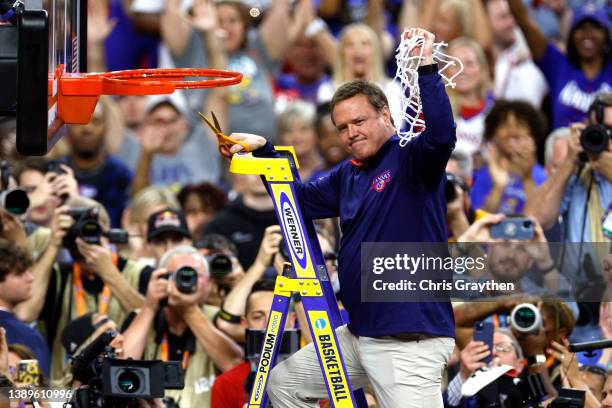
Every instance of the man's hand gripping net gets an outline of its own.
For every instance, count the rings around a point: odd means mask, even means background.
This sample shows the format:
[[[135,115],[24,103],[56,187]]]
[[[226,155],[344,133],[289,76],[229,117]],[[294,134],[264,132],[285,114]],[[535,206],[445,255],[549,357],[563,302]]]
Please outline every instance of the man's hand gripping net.
[[[403,33],[401,42],[396,51],[397,72],[394,80],[399,82],[402,90],[401,99],[401,118],[394,118],[395,125],[399,127],[397,132],[400,139],[400,146],[404,147],[408,142],[424,131],[426,126],[422,110],[422,106],[418,81],[418,69],[423,58],[423,52],[425,40],[423,36],[414,36],[409,38]],[[434,43],[433,50],[434,61],[439,64],[439,72],[444,81],[446,86],[456,87],[454,80],[463,70],[463,63],[457,58],[445,54],[440,50],[448,45],[444,42]],[[415,55],[410,54],[417,46],[420,51]],[[450,67],[459,67],[451,70]],[[451,76],[450,72],[454,72]]]

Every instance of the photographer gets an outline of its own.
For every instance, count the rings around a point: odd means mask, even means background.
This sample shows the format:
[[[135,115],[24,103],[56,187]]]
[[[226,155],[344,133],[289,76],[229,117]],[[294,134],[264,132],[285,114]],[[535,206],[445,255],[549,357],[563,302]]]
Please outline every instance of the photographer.
[[[609,135],[612,124],[612,93],[603,93],[598,96],[589,109],[588,118],[589,130],[598,125],[602,137],[594,137],[602,144],[600,152],[593,151],[593,132],[589,133],[585,132],[587,125],[576,123],[571,126],[571,134],[568,144],[567,155],[554,173],[530,198],[525,208],[525,212],[534,216],[545,229],[549,229],[562,217],[564,242],[611,242],[604,235],[601,225],[612,200],[612,146]],[[604,130],[607,129],[607,137]]]
[[[142,304],[144,299],[138,292],[137,288],[144,285],[140,282],[147,267],[118,256],[112,251],[107,237],[110,223],[107,213],[99,203],[79,196],[69,200],[58,216],[58,224],[65,234],[61,241],[63,248],[68,249],[72,262],[60,262],[47,280],[40,283],[46,294],[39,318],[44,326],[48,341],[53,350],[51,378],[55,380],[61,378],[65,365],[65,354],[61,349],[60,334],[64,327],[73,319],[93,311],[106,314],[115,321],[122,321],[125,315]]]
[[[166,391],[166,396],[171,397],[182,407],[207,407],[210,403],[210,389],[218,371],[224,372],[238,364],[243,355],[239,347],[229,338],[214,326],[212,320],[218,309],[205,305],[209,284],[209,273],[206,259],[194,248],[189,246],[180,246],[172,249],[163,256],[160,263],[160,269],[154,271],[149,282],[145,303],[124,332],[124,348],[126,357],[181,361],[185,372],[185,388],[180,391]]]
[[[236,245],[225,237],[218,234],[205,234],[195,240],[194,246],[204,255],[208,262],[211,277],[210,284],[210,288],[207,300],[207,304],[220,307],[228,294],[245,275],[244,271],[238,260],[238,255]]]
[[[35,158],[28,158],[19,163],[15,171],[15,175],[18,186],[26,191],[30,200],[30,207],[26,216],[26,220],[39,226],[50,227],[52,222],[55,209],[60,206],[69,198],[78,196],[78,185],[71,168],[67,165],[37,157]]]

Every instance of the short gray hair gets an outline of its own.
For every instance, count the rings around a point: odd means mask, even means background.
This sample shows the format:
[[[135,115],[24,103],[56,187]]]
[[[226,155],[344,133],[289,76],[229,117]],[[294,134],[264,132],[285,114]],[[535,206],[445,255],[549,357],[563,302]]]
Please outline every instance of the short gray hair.
[[[518,341],[512,332],[511,329],[504,327],[497,327],[494,331],[498,333],[500,333],[506,336],[510,339],[517,356],[518,359],[523,359],[523,352],[521,347]]]
[[[171,258],[178,255],[190,255],[202,263],[207,275],[210,275],[208,262],[204,256],[195,248],[189,245],[180,245],[170,249],[164,253],[160,260],[159,265],[160,268],[166,268],[169,263]]]
[[[298,100],[288,104],[286,108],[282,110],[278,118],[278,129],[280,134],[287,132],[292,127],[296,120],[300,120],[305,122],[314,129],[315,128],[316,110],[315,106],[311,103]]]
[[[568,138],[571,134],[570,128],[566,127],[560,127],[555,130],[551,133],[549,135],[546,140],[545,145],[545,164],[547,165],[551,163],[553,156],[553,152],[554,144],[559,140],[563,140]]]

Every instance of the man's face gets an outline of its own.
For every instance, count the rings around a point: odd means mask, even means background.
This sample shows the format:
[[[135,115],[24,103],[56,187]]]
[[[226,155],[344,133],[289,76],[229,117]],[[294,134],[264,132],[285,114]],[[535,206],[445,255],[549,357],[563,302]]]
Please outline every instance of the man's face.
[[[103,110],[99,104],[94,113],[90,122],[86,125],[73,125],[69,127],[69,140],[75,155],[85,158],[94,158],[104,147],[105,127]]]
[[[288,60],[290,61],[293,68],[294,73],[300,82],[307,83],[313,82],[319,79],[323,73],[323,69],[322,58],[316,43],[312,38],[301,36],[289,50]]]
[[[509,365],[518,370],[521,368],[521,365],[516,352],[513,345],[511,338],[505,334],[498,332],[494,332],[493,345],[493,358],[499,357],[501,364]]]
[[[612,375],[608,375],[604,386],[602,396],[602,398],[603,396],[601,408],[612,408]]]
[[[489,249],[488,256],[489,268],[492,276],[501,282],[518,282],[530,268],[533,262],[523,243],[509,242],[502,243],[492,244]]]
[[[51,221],[55,209],[60,203],[60,199],[51,193],[45,203],[39,206],[31,208],[30,209],[27,214],[28,220],[36,224],[42,225],[46,225]],[[39,186],[43,183],[44,175],[40,172],[36,170],[27,170],[22,172],[18,181],[19,187],[23,188],[28,193],[28,197]]]
[[[146,120],[146,125],[153,126],[163,133],[163,142],[161,148],[161,153],[166,154],[175,154],[179,149],[188,131],[188,127],[187,122],[183,116],[173,107],[167,104],[163,104],[151,111]]]
[[[149,247],[158,264],[164,253],[171,249],[180,245],[192,245],[192,240],[179,233],[173,232],[166,232],[158,235],[152,239],[149,243]]]
[[[250,295],[249,300],[248,311],[245,317],[246,323],[246,328],[254,330],[265,330],[268,321],[270,310],[272,306],[274,295],[273,291],[258,291],[260,292],[255,292]]]
[[[6,275],[5,280],[0,283],[0,299],[12,307],[16,306],[17,304],[30,298],[32,294],[32,285],[34,278],[33,274],[30,269],[29,269],[22,273],[18,273],[12,272]]]
[[[122,97],[117,101],[124,118],[126,126],[133,129],[139,126],[145,118],[146,112],[147,99],[146,96],[136,96],[128,95]]]
[[[388,107],[384,107],[379,113],[369,102],[366,96],[361,94],[340,102],[335,106],[332,114],[344,148],[350,155],[359,160],[363,160],[375,155],[383,144],[389,139],[390,135],[389,131],[391,124],[391,117]]]
[[[494,0],[487,2],[486,7],[495,43],[499,46],[504,49],[512,45],[515,41],[515,32],[514,34],[515,22],[513,16],[508,5],[507,0]]]

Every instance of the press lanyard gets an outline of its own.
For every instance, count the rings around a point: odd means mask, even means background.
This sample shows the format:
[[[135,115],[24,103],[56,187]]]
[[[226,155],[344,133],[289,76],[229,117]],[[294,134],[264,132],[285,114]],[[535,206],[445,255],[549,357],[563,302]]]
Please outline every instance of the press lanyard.
[[[83,286],[81,265],[77,262],[73,262],[73,287],[77,311],[77,316],[82,316],[88,312],[88,309]],[[109,304],[112,296],[111,290],[105,282],[101,293],[98,295],[98,307],[97,312],[104,315],[108,313]],[[118,258],[116,254],[112,252],[112,260],[114,265],[117,266]]]
[[[167,332],[164,332],[160,346],[160,357],[162,361],[169,361],[169,345],[168,336]],[[190,355],[189,350],[184,350],[182,354],[182,367],[184,371],[188,368],[187,367]]]

